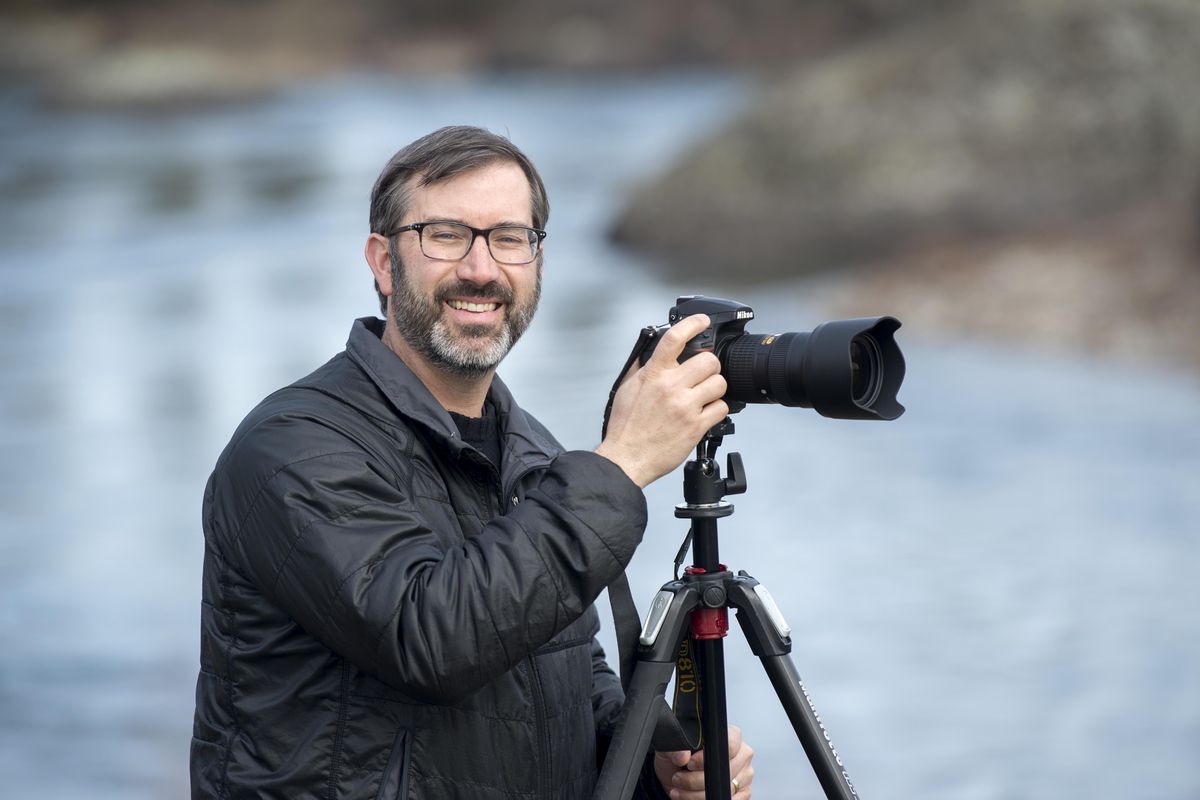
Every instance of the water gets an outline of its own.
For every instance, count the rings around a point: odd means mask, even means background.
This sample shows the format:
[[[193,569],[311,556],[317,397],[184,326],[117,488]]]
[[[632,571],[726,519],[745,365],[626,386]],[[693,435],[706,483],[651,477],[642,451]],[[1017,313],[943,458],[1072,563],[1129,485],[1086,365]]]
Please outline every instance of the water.
[[[209,468],[239,419],[261,396],[313,368],[342,346],[351,320],[377,308],[361,252],[370,184],[396,147],[441,124],[469,122],[506,132],[540,164],[553,200],[543,309],[502,371],[515,393],[571,447],[594,447],[607,388],[641,325],[662,321],[676,293],[713,291],[751,304],[759,314],[751,330],[806,330],[822,320],[800,281],[758,289],[663,283],[646,258],[612,249],[600,234],[621,192],[741,105],[745,88],[737,80],[689,74],[646,81],[463,78],[408,82],[367,76],[299,87],[261,104],[167,116],[41,112],[15,89],[0,99],[0,618],[0,766],[8,795],[53,798],[187,797],[187,752],[197,660],[201,490]],[[1194,378],[1032,352],[928,339],[910,325],[898,333],[910,366],[901,396],[909,413],[892,424],[831,421],[807,411],[754,407],[742,413],[727,446],[745,457],[751,487],[721,527],[722,559],[768,585],[794,628],[795,661],[863,797],[1000,798],[1194,798],[1200,796],[1200,588],[1200,383]],[[728,640],[730,713],[757,751],[756,798],[821,796],[764,676],[737,633]],[[650,488],[652,525],[629,573],[642,607],[665,579],[684,529],[671,513],[681,488],[676,474]]]

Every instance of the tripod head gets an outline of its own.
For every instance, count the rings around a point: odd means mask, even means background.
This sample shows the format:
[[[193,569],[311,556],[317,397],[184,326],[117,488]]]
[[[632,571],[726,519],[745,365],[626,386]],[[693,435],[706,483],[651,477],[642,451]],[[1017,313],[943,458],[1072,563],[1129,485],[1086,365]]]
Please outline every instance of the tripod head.
[[[676,505],[674,516],[691,520],[692,524],[676,558],[676,575],[681,567],[689,547],[694,545],[694,564],[711,572],[720,570],[717,540],[717,519],[732,515],[734,506],[723,498],[727,495],[744,493],[748,486],[740,453],[728,452],[726,462],[728,477],[723,478],[715,455],[725,436],[734,433],[733,422],[727,417],[706,434],[697,445],[696,458],[684,464],[684,502]]]
[[[741,456],[735,452],[728,453],[726,462],[729,478],[722,479],[716,459],[716,453],[725,436],[733,433],[735,429],[732,421],[728,417],[712,428],[698,443],[695,458],[684,465],[684,503],[677,505],[675,515],[680,518],[717,517],[727,516],[733,512],[732,505],[722,500],[726,495],[744,493],[748,488]]]

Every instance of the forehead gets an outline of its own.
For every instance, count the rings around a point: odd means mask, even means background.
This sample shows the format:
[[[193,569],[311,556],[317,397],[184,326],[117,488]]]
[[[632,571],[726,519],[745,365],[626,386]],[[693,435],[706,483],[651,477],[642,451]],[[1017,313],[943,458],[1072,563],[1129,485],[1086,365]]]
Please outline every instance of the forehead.
[[[426,186],[415,186],[412,193],[411,211],[412,221],[439,219],[462,221],[477,227],[490,227],[504,222],[532,226],[532,204],[530,184],[521,168],[516,163],[503,161],[489,164],[461,173]]]

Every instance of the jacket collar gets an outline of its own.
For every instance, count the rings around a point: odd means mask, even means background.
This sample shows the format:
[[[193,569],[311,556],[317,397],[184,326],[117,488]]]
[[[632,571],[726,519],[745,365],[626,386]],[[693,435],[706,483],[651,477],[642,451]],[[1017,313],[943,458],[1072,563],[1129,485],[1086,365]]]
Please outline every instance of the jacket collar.
[[[354,321],[345,350],[386,397],[397,413],[427,428],[457,456],[462,450],[470,447],[461,440],[457,427],[446,410],[402,359],[381,341],[385,321],[374,317],[364,317]],[[496,408],[505,454],[505,476],[515,469],[522,471],[545,465],[563,449],[560,444],[516,404],[510,392],[500,378],[495,376],[489,390],[488,399]]]

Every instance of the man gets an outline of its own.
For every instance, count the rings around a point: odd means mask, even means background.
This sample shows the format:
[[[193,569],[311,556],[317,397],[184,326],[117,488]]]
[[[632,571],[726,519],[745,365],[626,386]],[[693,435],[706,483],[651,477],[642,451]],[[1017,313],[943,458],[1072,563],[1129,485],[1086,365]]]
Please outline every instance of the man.
[[[626,566],[644,533],[644,486],[683,463],[702,434],[727,414],[718,361],[708,353],[677,363],[683,344],[708,324],[702,317],[683,321],[665,336],[649,363],[626,379],[615,400],[607,435],[594,452],[567,452],[515,402],[494,371],[529,323],[538,304],[548,204],[541,179],[528,159],[507,140],[475,128],[452,127],[432,133],[396,153],[375,183],[366,253],[387,320],[358,319],[344,351],[311,375],[269,396],[243,421],[220,458],[206,489],[201,663],[191,760],[193,797],[378,798],[588,798],[595,782],[598,732],[610,729],[622,700],[620,685],[594,638],[599,625],[592,601]],[[683,798],[703,797],[702,754],[659,754],[643,777],[644,789]],[[731,728],[731,773],[739,800],[749,796],[751,752]]]

